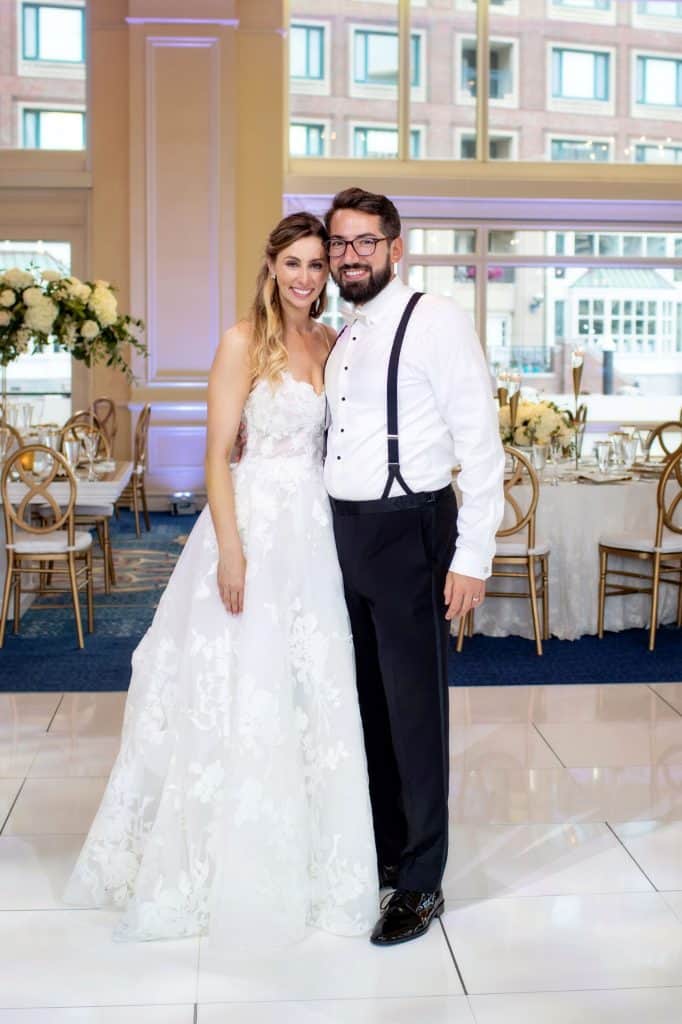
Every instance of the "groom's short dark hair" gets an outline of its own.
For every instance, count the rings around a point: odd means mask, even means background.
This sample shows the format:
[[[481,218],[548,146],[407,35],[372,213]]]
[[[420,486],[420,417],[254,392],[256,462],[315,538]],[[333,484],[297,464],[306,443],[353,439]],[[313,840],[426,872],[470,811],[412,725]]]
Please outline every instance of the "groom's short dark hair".
[[[351,187],[338,193],[334,197],[331,206],[324,217],[326,229],[329,233],[332,217],[336,211],[346,209],[353,209],[379,216],[381,220],[381,229],[384,234],[391,239],[399,237],[401,232],[401,220],[397,209],[391,200],[384,195],[372,193],[357,187]]]

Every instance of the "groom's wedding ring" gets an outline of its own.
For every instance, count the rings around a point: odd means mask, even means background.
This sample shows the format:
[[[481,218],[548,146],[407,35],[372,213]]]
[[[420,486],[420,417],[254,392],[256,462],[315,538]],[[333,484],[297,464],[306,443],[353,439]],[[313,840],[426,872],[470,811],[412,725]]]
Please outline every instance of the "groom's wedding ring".
[[[473,597],[473,602],[475,602],[475,603],[480,601],[480,597],[476,596]]]

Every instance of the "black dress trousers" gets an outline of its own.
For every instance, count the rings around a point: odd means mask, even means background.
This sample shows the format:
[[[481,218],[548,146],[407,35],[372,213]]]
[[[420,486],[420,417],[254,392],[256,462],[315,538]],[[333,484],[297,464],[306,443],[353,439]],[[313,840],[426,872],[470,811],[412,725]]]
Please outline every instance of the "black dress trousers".
[[[335,535],[354,640],[358,689],[367,756],[377,852],[379,865],[399,865],[399,888],[431,892],[440,886],[447,855],[448,827],[448,723],[447,646],[449,623],[445,620],[444,583],[455,550],[457,507],[453,490],[448,486],[423,505],[424,495],[408,495],[376,502],[333,502]]]

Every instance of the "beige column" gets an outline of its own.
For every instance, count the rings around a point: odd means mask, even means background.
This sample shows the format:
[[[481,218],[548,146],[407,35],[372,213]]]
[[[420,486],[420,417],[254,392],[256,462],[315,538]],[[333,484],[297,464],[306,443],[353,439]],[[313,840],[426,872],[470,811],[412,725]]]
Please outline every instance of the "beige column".
[[[131,389],[130,406],[134,418],[145,401],[153,405],[149,450],[150,490],[161,496],[176,490],[202,491],[205,430],[205,393],[208,372],[219,337],[247,308],[265,234],[281,214],[283,169],[283,66],[282,1],[194,0],[190,10],[184,0],[129,0],[127,17],[130,103],[129,167],[130,306],[146,320],[149,359],[135,362],[139,380]]]

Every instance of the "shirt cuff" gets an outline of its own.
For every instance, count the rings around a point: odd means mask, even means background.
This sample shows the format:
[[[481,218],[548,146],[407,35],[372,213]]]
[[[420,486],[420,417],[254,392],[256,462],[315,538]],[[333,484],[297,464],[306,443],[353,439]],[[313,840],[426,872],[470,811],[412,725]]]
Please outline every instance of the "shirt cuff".
[[[475,553],[465,549],[456,549],[455,554],[450,566],[450,571],[475,578],[481,580],[487,580],[491,574],[491,564],[483,561],[480,556]]]

